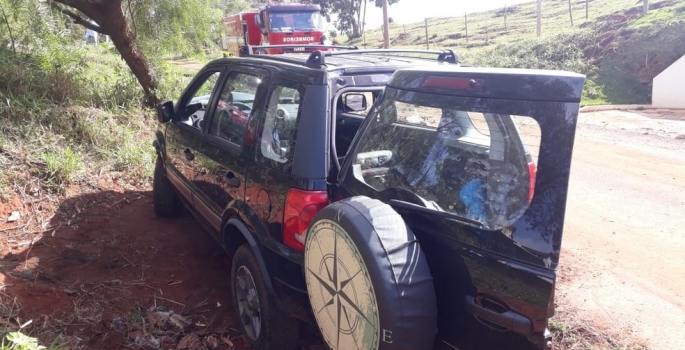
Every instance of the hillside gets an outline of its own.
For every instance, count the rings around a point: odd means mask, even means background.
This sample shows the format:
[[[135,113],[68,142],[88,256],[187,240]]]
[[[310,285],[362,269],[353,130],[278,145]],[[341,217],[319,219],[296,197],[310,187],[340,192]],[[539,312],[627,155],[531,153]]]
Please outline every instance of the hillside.
[[[650,10],[646,16],[642,16],[642,5],[635,0],[590,0],[586,20],[585,0],[572,0],[573,27],[569,15],[568,2],[563,0],[548,0],[543,2],[542,35],[536,38],[535,2],[479,13],[468,14],[466,24],[464,16],[428,18],[428,44],[431,49],[451,48],[456,51],[464,63],[479,66],[560,69],[582,73],[588,75],[583,104],[650,104],[652,78],[685,53],[685,2],[674,0],[657,1],[650,4]],[[418,20],[415,24],[390,24],[391,48],[426,48],[426,29],[423,18]],[[346,43],[368,48],[382,48],[382,30],[378,29],[366,33],[365,37],[351,40]]]

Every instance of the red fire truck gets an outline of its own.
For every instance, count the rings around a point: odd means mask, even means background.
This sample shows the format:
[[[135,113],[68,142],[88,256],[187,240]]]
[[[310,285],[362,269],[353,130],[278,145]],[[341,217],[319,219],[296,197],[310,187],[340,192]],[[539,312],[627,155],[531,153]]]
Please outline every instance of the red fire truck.
[[[323,22],[319,4],[301,3],[270,2],[256,11],[248,11],[224,16],[223,21],[226,28],[226,37],[224,41],[223,49],[236,56],[243,56],[247,54],[275,54],[287,52],[307,52],[313,49],[305,47],[271,48],[253,48],[253,46],[268,45],[319,44],[327,44],[327,39],[323,33]]]

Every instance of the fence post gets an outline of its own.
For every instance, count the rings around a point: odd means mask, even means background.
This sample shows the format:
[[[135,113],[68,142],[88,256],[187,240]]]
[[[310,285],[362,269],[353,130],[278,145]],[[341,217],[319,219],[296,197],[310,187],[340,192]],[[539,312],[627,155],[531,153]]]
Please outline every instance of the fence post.
[[[465,10],[464,20],[465,28],[466,43],[468,46],[468,34],[467,17],[467,13]]]
[[[506,33],[507,30],[507,6],[505,3],[504,8],[504,27]]]
[[[586,14],[586,20],[588,20],[589,14],[589,0],[585,0]]]
[[[541,33],[541,16],[542,0],[537,0],[537,37],[540,37]]]
[[[428,19],[426,16],[425,21],[425,26],[426,44],[426,49],[428,50],[430,49],[429,45],[428,28]]]

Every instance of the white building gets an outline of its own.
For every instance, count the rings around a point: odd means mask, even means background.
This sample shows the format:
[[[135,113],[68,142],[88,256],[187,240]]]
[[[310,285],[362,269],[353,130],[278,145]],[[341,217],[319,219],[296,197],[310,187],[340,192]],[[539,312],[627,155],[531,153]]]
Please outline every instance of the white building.
[[[685,109],[685,56],[683,56],[662,72],[653,79],[652,102],[652,106],[660,108],[681,108]]]

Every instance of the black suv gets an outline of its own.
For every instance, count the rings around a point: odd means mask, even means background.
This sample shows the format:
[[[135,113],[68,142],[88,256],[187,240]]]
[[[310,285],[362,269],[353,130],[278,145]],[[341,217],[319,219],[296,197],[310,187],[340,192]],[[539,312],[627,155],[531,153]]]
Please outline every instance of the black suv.
[[[325,341],[332,349],[552,348],[547,322],[554,310],[553,301],[576,122],[584,76],[571,73],[552,71],[472,68],[461,65],[453,51],[349,50],[218,59],[200,70],[176,104],[169,101],[158,105],[159,128],[154,142],[158,155],[154,176],[154,210],[159,217],[173,217],[185,205],[233,258],[231,278],[233,299],[244,338],[256,349],[292,349],[298,340],[298,319],[318,326]]]

